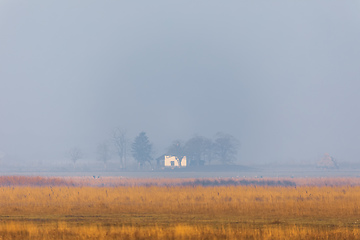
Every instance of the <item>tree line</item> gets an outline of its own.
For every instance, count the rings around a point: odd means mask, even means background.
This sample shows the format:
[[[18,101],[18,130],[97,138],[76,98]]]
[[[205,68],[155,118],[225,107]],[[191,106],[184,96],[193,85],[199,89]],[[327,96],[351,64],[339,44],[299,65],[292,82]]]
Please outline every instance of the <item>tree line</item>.
[[[187,161],[189,165],[197,166],[201,165],[210,164],[215,161],[219,162],[225,165],[232,164],[236,161],[239,146],[239,142],[236,138],[229,134],[221,133],[217,133],[214,140],[206,137],[200,136],[195,136],[191,138],[185,142],[178,140],[174,141],[172,145],[168,149],[167,154],[170,155],[175,156],[180,163],[182,158],[185,156]]]
[[[115,153],[119,161],[120,168],[127,169],[128,159],[130,152],[133,158],[141,169],[146,165],[153,167],[160,164],[159,162],[164,159],[164,155],[168,155],[175,156],[180,164],[182,159],[186,155],[187,165],[193,166],[210,165],[214,162],[220,163],[226,165],[233,164],[237,159],[237,155],[240,144],[238,140],[233,135],[222,133],[217,133],[213,139],[202,136],[194,136],[186,141],[176,140],[172,142],[165,152],[159,157],[154,156],[153,151],[153,146],[148,137],[146,132],[142,131],[131,141],[128,139],[124,130],[117,128],[112,133],[111,138],[107,141],[103,142],[98,145],[96,154],[98,160],[104,163],[104,167],[106,170],[107,164],[114,152]],[[78,147],[74,147],[68,151],[68,157],[71,159],[75,166],[76,162],[84,156],[81,150]]]

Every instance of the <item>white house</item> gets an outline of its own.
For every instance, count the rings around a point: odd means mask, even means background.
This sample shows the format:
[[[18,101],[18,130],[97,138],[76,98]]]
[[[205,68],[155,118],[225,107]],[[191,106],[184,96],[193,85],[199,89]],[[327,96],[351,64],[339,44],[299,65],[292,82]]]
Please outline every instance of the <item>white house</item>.
[[[164,163],[165,167],[173,167],[171,168],[178,167],[186,167],[187,163],[186,158],[186,156],[183,157],[180,162],[181,163],[179,166],[179,162],[177,157],[175,156],[168,156],[164,155],[165,159]]]

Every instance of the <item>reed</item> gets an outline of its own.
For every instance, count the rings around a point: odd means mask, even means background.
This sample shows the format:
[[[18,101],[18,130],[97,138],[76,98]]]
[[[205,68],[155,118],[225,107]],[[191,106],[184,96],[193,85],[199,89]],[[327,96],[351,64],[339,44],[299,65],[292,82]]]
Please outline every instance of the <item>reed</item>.
[[[333,184],[324,184],[323,180],[294,179],[294,182],[307,182],[296,186],[242,185],[218,186],[202,186],[198,184],[183,184],[186,180],[154,180],[153,184],[144,185],[142,180],[120,180],[130,182],[122,185],[106,180],[103,187],[91,183],[92,179],[57,179],[57,184],[40,186],[32,184],[4,184],[0,188],[0,239],[198,239],[359,239],[360,213],[360,188],[353,180],[340,179],[338,183],[333,179],[326,179]]]
[[[194,239],[198,240],[203,239],[267,239],[265,240],[275,239],[359,239],[360,235],[360,231],[356,228],[336,227],[329,228],[325,227],[301,226],[292,225],[288,226],[264,226],[260,228],[256,228],[250,225],[243,225],[236,227],[225,225],[217,227],[209,225],[197,225],[193,226],[187,225],[174,225],[166,227],[160,226],[119,226],[115,227],[96,224],[92,225],[76,226],[69,224],[65,222],[61,222],[40,226],[36,224],[27,222],[13,222],[0,223],[0,239],[45,239],[49,240],[56,239],[127,239],[161,239]]]

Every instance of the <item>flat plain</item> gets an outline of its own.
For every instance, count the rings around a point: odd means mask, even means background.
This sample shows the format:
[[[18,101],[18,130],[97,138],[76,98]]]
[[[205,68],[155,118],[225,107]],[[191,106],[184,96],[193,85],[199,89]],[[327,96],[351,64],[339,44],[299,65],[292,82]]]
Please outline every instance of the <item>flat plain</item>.
[[[225,179],[135,179],[112,177],[94,179],[89,177],[73,177],[65,178],[8,176],[0,178],[0,239],[360,239],[360,178],[340,178],[248,179],[237,178]]]

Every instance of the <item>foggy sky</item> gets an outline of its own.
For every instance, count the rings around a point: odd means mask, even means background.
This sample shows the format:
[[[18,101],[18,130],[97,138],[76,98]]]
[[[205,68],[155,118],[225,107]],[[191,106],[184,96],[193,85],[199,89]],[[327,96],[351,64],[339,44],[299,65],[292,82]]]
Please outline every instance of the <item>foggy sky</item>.
[[[32,160],[38,159],[51,160],[59,159],[65,151],[73,146],[80,146],[90,155],[96,151],[96,145],[107,139],[115,127],[126,129],[128,137],[132,139],[141,131],[145,131],[159,156],[175,139],[185,140],[197,134],[212,138],[219,131],[231,134],[241,141],[238,164],[315,161],[326,152],[343,162],[360,162],[360,114],[359,109],[360,91],[360,3],[356,1],[125,1],[26,1],[0,0],[0,150],[15,159]]]

